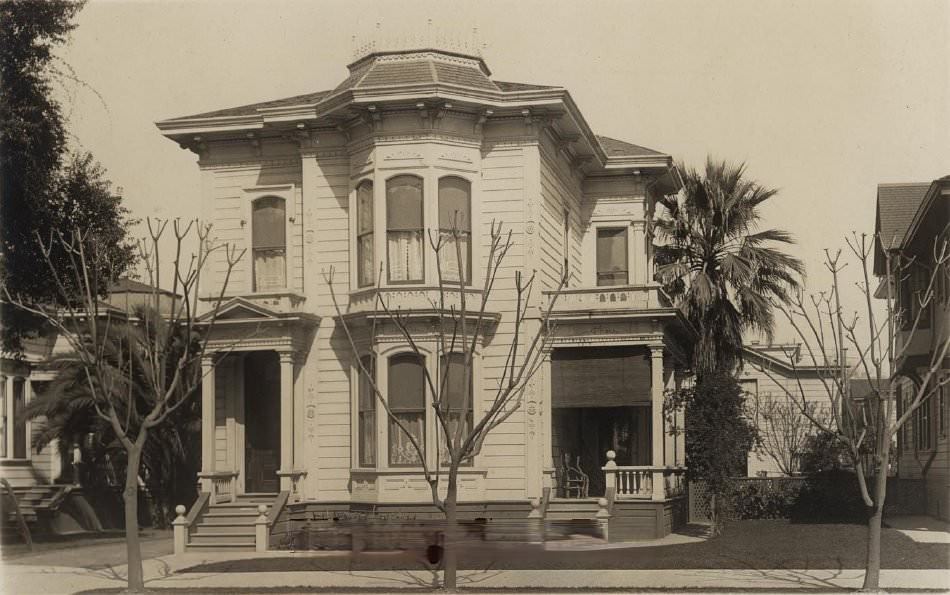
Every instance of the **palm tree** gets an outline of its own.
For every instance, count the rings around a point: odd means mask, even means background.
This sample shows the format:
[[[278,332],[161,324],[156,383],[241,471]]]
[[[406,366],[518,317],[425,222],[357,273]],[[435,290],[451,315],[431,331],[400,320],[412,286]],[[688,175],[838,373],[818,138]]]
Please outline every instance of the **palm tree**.
[[[84,487],[89,491],[100,492],[124,486],[127,453],[110,424],[99,415],[88,383],[97,381],[88,377],[84,366],[70,352],[54,356],[50,363],[58,374],[27,406],[22,414],[29,419],[43,419],[40,431],[33,436],[33,447],[39,449],[58,439],[61,449],[70,449],[75,443],[83,446]],[[140,477],[152,500],[152,522],[157,526],[165,526],[173,520],[175,504],[192,502],[197,496],[194,478],[200,467],[200,401],[191,400],[150,431],[154,437],[143,447]],[[107,334],[106,360],[110,361],[113,374],[120,374],[124,366],[116,359],[131,351],[137,359],[145,354],[135,354],[135,346],[145,340],[145,334],[171,333],[170,342],[174,352],[184,348],[181,334],[167,327],[157,314],[142,307],[134,311],[134,319],[150,323],[112,323],[102,325],[101,331]],[[124,380],[114,385],[116,409],[124,420],[128,416],[134,429],[150,409],[147,366],[133,365],[131,383]]]
[[[798,279],[804,272],[803,262],[777,249],[774,244],[794,244],[790,233],[775,229],[759,230],[760,214],[757,207],[778,193],[744,177],[745,164],[735,166],[707,158],[705,172],[686,169],[681,192],[658,199],[659,210],[655,219],[656,277],[674,299],[698,334],[698,340],[693,350],[693,366],[698,376],[719,371],[734,372],[742,361],[743,334],[747,331],[759,332],[771,339],[774,323],[773,300],[786,302],[798,285]]]

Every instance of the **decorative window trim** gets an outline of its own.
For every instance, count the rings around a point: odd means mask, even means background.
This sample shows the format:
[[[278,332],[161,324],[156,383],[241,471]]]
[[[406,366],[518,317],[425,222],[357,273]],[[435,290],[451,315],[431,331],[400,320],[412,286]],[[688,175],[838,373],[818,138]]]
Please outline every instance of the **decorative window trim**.
[[[293,234],[297,216],[297,186],[293,184],[250,186],[243,189],[244,194],[241,207],[241,225],[243,229],[244,246],[248,250],[244,260],[245,277],[242,289],[244,295],[285,293],[297,290],[292,281],[294,256],[291,250],[293,243]],[[268,197],[276,197],[284,200],[285,210],[285,272],[284,287],[257,292],[254,286],[253,237],[253,206],[256,201]]]
[[[584,236],[583,243],[584,262],[583,273],[583,282],[585,287],[621,287],[637,285],[633,280],[638,278],[641,273],[637,269],[638,260],[635,253],[636,247],[634,232],[634,226],[637,220],[632,217],[628,218],[603,218],[591,221]],[[625,228],[627,239],[627,283],[613,286],[597,286],[597,237],[600,229],[618,229]]]

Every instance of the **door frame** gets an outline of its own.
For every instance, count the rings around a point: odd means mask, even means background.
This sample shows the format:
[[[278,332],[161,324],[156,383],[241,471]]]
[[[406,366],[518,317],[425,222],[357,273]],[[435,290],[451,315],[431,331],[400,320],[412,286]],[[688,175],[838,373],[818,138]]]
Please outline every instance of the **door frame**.
[[[248,493],[246,484],[249,478],[248,463],[246,454],[247,438],[247,419],[246,412],[247,396],[245,380],[247,361],[247,356],[253,353],[273,353],[276,357],[280,356],[277,351],[262,349],[242,353],[238,366],[235,366],[235,391],[236,399],[234,399],[234,439],[235,469],[239,472],[236,480],[238,494]],[[280,388],[279,384],[274,398],[277,415],[277,425],[278,469],[280,469],[280,457],[279,450],[281,446],[280,407]],[[278,360],[278,380],[280,377],[279,358]],[[277,479],[279,488],[280,476],[274,475]],[[232,432],[229,431],[229,439]]]

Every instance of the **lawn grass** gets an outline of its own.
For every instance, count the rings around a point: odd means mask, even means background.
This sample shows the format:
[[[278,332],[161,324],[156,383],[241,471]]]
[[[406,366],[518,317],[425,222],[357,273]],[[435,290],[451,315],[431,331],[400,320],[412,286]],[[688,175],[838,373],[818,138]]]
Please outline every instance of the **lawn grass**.
[[[502,569],[787,569],[855,569],[865,567],[866,526],[856,524],[798,524],[783,520],[753,520],[728,523],[721,536],[699,542],[675,545],[578,551],[545,551],[538,546],[507,547],[484,544],[461,549],[459,565],[461,570]],[[365,552],[355,555],[345,552],[330,556],[292,556],[248,559],[204,564],[186,569],[181,572],[281,572],[304,571],[406,570],[424,568],[421,552]],[[885,528],[882,539],[882,567],[892,569],[944,569],[950,566],[950,545],[917,543],[895,530]]]

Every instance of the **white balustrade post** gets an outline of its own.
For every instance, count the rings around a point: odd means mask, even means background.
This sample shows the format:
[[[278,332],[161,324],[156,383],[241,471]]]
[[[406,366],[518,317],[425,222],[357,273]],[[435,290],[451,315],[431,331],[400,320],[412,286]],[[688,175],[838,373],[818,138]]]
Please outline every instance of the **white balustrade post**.
[[[607,498],[612,500],[615,496],[616,492],[616,469],[617,465],[615,461],[616,455],[615,451],[609,449],[606,454],[607,461],[604,467],[605,477],[605,491]]]
[[[664,444],[665,440],[664,431],[663,406],[664,396],[664,385],[663,378],[664,368],[663,345],[651,345],[651,397],[652,419],[652,455],[653,477],[652,486],[653,490],[652,498],[655,502],[665,500],[664,481],[662,468],[665,464],[664,455]]]
[[[531,510],[528,515],[528,525],[529,541],[535,543],[539,543],[544,541],[544,523],[543,514],[540,507],[542,502],[537,498],[532,498],[530,501]]]
[[[279,352],[280,366],[280,490],[289,492],[292,488],[291,475],[293,468],[294,452],[293,454],[294,440],[293,415],[294,407],[293,399],[294,393],[294,354],[290,352]]]
[[[258,504],[258,510],[259,514],[255,521],[255,550],[258,552],[264,552],[268,550],[268,523],[266,514],[267,512],[267,505],[263,504]]]
[[[212,494],[211,504],[215,504],[213,480],[210,478],[216,468],[214,459],[215,453],[214,435],[215,427],[215,370],[213,356],[206,356],[201,359],[202,373],[201,444],[202,462],[201,490]]]
[[[173,530],[174,554],[179,555],[186,552],[187,544],[188,521],[185,517],[186,507],[182,505],[177,505],[175,509],[177,516],[172,522]]]

